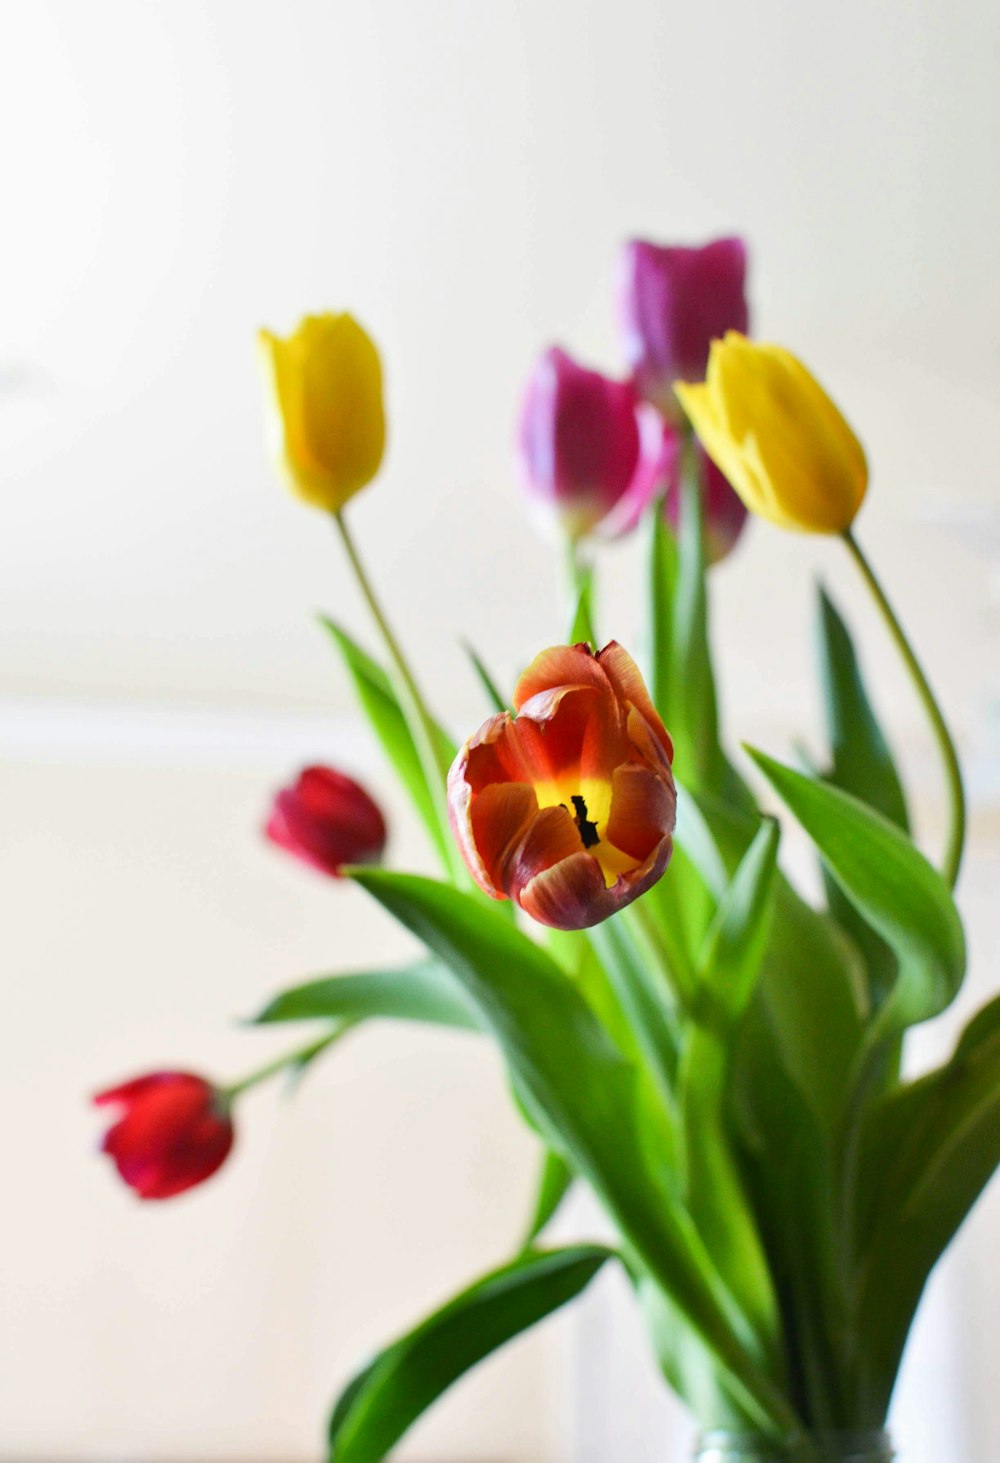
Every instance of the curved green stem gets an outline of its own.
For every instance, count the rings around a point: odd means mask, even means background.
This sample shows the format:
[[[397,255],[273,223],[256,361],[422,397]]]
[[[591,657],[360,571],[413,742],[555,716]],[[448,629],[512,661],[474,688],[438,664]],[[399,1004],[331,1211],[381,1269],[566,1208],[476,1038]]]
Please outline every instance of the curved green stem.
[[[236,1083],[218,1089],[220,1098],[228,1105],[244,1092],[275,1075],[289,1068],[299,1068],[340,1039],[355,1022],[343,1021],[332,1031],[304,1046],[288,1052],[264,1065]]]
[[[444,793],[450,768],[450,758],[404,653],[383,611],[358,553],[342,512],[337,512],[333,516],[343,546],[359,587],[389,655],[406,719],[410,726],[430,795],[434,799],[445,835],[444,846],[449,852],[449,868],[453,874],[462,872],[456,849],[452,855],[453,843],[448,825]]]
[[[954,888],[961,863],[966,827],[966,806],[961,771],[954,743],[931,687],[870,563],[848,528],[841,536],[871,593],[905,665],[928,717],[942,759],[949,797],[949,830],[942,871],[950,886]]]

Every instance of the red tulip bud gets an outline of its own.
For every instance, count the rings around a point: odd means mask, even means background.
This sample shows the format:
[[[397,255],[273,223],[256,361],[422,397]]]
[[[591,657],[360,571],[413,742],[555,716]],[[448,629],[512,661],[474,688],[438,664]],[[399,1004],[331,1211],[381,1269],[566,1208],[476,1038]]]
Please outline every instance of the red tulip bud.
[[[368,793],[354,780],[328,767],[312,766],[304,770],[293,785],[277,794],[265,830],[266,836],[274,843],[327,875],[339,876],[342,865],[377,861],[383,852],[387,836],[386,825],[380,809]]]
[[[225,1101],[215,1086],[199,1076],[183,1072],[165,1071],[148,1074],[97,1094],[93,1100],[98,1105],[117,1105],[123,1113],[103,1137],[102,1150],[112,1158],[122,1179],[143,1199],[168,1199],[208,1179],[222,1165],[234,1142],[234,1132]]]

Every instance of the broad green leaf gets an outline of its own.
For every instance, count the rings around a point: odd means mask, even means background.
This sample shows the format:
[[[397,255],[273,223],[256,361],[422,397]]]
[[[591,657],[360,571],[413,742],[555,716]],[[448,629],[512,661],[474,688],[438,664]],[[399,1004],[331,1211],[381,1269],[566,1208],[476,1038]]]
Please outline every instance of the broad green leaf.
[[[635,1279],[635,1293],[650,1336],[654,1354],[669,1385],[703,1427],[745,1433],[754,1433],[753,1420],[727,1392],[714,1357],[679,1313],[669,1297],[645,1275]]]
[[[699,486],[692,472],[684,472],[678,540],[678,572],[673,613],[674,631],[672,705],[668,705],[679,773],[689,786],[714,790],[722,787],[724,776],[724,759],[719,740],[718,712],[710,646],[702,506]]]
[[[727,1037],[732,1025],[742,1014],[753,992],[771,925],[771,907],[777,869],[777,855],[780,831],[776,820],[765,819],[743,857],[723,898],[699,954],[698,966],[700,1005],[698,1018]]]
[[[423,961],[403,968],[391,968],[319,978],[284,991],[271,1000],[255,1019],[258,1024],[317,1019],[331,1019],[356,1021],[373,1018],[389,1018],[480,1031],[483,1026],[476,1007],[447,967],[436,961]]]
[[[669,1000],[668,990],[657,988],[652,962],[643,958],[630,927],[620,913],[589,930],[590,940],[608,974],[620,1006],[635,1037],[638,1048],[658,1082],[665,1102],[671,1103],[677,1056],[677,1014]]]
[[[478,678],[493,712],[501,714],[508,711],[510,707],[501,694],[495,681],[481,658],[471,644],[466,642],[464,647]]]
[[[832,753],[832,763],[828,780],[873,808],[905,832],[910,831],[904,792],[893,757],[873,711],[862,677],[857,655],[846,625],[826,593],[820,589],[820,644],[826,726]]]
[[[594,570],[592,565],[580,568],[579,577],[579,589],[573,617],[569,630],[568,644],[589,643],[596,652],[599,648],[593,621],[593,596]]]
[[[779,871],[775,884],[773,917],[753,1003],[760,1008],[760,1039],[767,1047],[757,1055],[764,1068],[779,1061],[816,1116],[821,1128],[832,1136],[839,1128],[862,1040],[865,994],[864,974],[857,952],[829,916],[810,908]],[[688,849],[718,900],[758,831],[761,818],[748,816],[718,799],[683,797],[680,819]]]
[[[543,1158],[532,1211],[525,1239],[525,1247],[534,1243],[555,1215],[574,1182],[574,1174],[562,1158],[550,1149],[546,1149]]]
[[[1000,996],[988,1004],[967,1026],[950,1061],[921,1079],[902,1086],[873,1105],[866,1114],[858,1188],[860,1254],[856,1283],[858,1333],[862,1346],[865,1407],[873,1413],[887,1406],[908,1332],[929,1275],[1000,1163]]]
[[[858,660],[848,629],[826,593],[820,590],[820,648],[827,732],[831,749],[831,767],[826,779],[876,810],[906,832],[910,830],[905,798],[897,769],[866,692]],[[823,870],[830,910],[860,949],[868,969],[872,1003],[879,1007],[896,978],[896,962],[891,950],[852,905],[831,876]]]
[[[380,1353],[345,1389],[334,1409],[329,1426],[329,1456],[332,1463],[380,1463],[410,1427],[458,1378],[509,1341],[571,1301],[584,1289],[615,1252],[600,1246],[583,1245],[549,1252],[528,1252],[476,1282]]]
[[[436,791],[429,788],[419,752],[405,715],[386,673],[341,627],[327,617],[320,619],[339,649],[361,705],[387,757],[407,791],[445,867],[451,867],[454,857],[443,817],[443,803]],[[456,747],[439,727],[437,734],[449,761],[455,759]]]
[[[934,1016],[950,1004],[960,985],[965,970],[965,946],[961,922],[946,882],[898,828],[854,798],[829,785],[812,780],[756,751],[750,754],[811,838],[825,865],[852,903],[891,948],[898,963],[897,979],[872,1027],[872,1042],[896,1035],[900,1030]]]
[[[517,1085],[547,1143],[593,1186],[613,1219],[634,1262],[650,1272],[708,1344],[764,1431],[797,1425],[776,1383],[767,1375],[752,1329],[734,1306],[691,1219],[678,1201],[671,1176],[675,1169],[673,1123],[649,1077],[623,1058],[585,1001],[553,960],[526,936],[474,898],[432,880],[366,868],[352,876],[452,968],[477,1004],[505,1055]]]
[[[685,1037],[677,1082],[683,1139],[683,1167],[687,1202],[701,1234],[734,1295],[778,1360],[778,1329],[776,1297],[735,1159],[727,1127],[726,1103],[734,1029],[752,995],[766,943],[776,871],[778,827],[770,820],[763,825],[739,865],[700,953],[697,1004]]]

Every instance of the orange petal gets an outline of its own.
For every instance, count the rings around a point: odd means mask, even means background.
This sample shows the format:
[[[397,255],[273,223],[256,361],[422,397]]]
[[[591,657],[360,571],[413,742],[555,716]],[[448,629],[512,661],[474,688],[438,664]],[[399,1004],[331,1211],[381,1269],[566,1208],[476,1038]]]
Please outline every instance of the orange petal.
[[[599,865],[587,852],[580,851],[541,871],[524,886],[517,898],[521,908],[540,923],[563,930],[571,930],[587,928],[608,916],[616,906],[607,899],[608,894]]]
[[[537,874],[574,855],[583,851],[580,833],[570,812],[562,806],[550,806],[540,810],[531,821],[518,845],[512,848],[504,872],[504,886],[512,898],[519,899],[521,891]]]
[[[482,880],[476,880],[489,892],[500,890],[509,894],[507,869],[512,851],[520,845],[533,820],[537,822],[538,804],[533,788],[523,782],[506,782],[489,785],[471,799],[469,825],[478,863],[490,887]]]
[[[647,689],[639,670],[629,654],[616,641],[611,641],[600,652],[597,659],[621,700],[631,704],[637,709],[665,750],[669,760],[673,758],[673,745]]]
[[[633,764],[618,767],[613,774],[611,808],[604,836],[614,847],[641,861],[650,855],[664,836],[672,833],[676,818],[676,795],[672,780],[667,776],[661,776],[646,768]]]
[[[549,648],[539,653],[522,675],[515,688],[513,703],[519,713],[524,703],[537,694],[561,686],[589,685],[602,689],[607,688],[607,680],[597,659],[585,643],[571,646],[562,645]]]

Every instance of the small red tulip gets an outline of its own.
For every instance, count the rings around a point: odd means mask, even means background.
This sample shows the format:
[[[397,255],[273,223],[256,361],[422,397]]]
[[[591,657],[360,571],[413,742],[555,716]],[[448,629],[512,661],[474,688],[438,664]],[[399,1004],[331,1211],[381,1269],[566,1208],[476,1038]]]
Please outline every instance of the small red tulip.
[[[449,776],[449,810],[456,839],[474,879],[492,898],[510,898],[540,923],[562,929],[584,929],[605,919],[649,889],[663,874],[671,853],[677,798],[671,770],[672,744],[633,660],[613,641],[596,656],[586,644],[554,647],[539,654],[518,682],[514,696],[516,718],[505,712],[488,720],[460,751]]]
[[[168,1199],[208,1179],[222,1165],[234,1142],[234,1132],[225,1101],[215,1086],[199,1076],[185,1072],[165,1071],[148,1074],[97,1094],[93,1100],[98,1105],[118,1105],[123,1113],[103,1137],[102,1150],[112,1158],[122,1179],[143,1199]]]
[[[326,875],[339,876],[343,865],[377,861],[383,852],[387,836],[386,825],[380,809],[368,793],[354,780],[328,767],[312,766],[302,772],[292,787],[284,789],[276,797],[264,832],[271,841]]]

